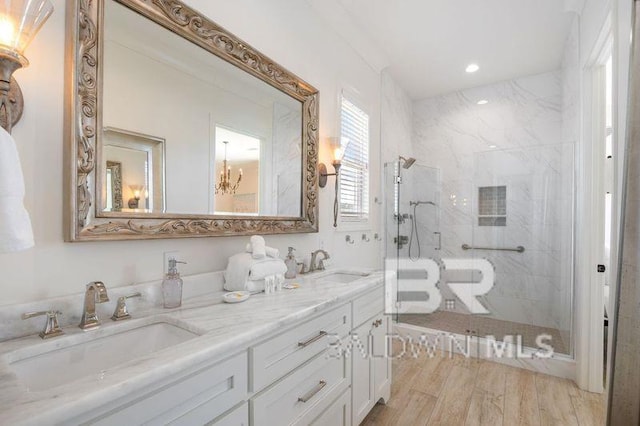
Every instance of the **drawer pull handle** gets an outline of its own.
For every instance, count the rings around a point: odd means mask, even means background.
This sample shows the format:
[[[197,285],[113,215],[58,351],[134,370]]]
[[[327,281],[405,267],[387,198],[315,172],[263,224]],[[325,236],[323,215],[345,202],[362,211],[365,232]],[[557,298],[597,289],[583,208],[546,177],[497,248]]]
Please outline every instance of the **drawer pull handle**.
[[[302,342],[298,342],[298,346],[301,347],[305,347],[319,340],[327,335],[328,333],[324,331],[320,331],[319,334],[306,341]]]
[[[322,380],[321,380],[317,386],[316,384],[316,387],[310,391],[305,395],[303,397],[299,397],[297,401],[305,403],[310,400],[326,386],[326,381]]]

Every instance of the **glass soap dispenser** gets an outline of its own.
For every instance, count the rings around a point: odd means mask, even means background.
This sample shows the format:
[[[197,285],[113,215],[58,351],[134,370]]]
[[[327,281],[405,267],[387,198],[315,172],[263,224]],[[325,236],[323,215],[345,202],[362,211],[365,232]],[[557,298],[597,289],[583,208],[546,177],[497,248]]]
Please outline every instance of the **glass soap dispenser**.
[[[168,262],[169,266],[168,272],[165,277],[162,283],[162,289],[164,304],[164,308],[177,308],[181,306],[182,298],[182,292],[183,282],[177,269],[177,263],[186,264],[186,262],[176,260],[175,258],[170,258]]]

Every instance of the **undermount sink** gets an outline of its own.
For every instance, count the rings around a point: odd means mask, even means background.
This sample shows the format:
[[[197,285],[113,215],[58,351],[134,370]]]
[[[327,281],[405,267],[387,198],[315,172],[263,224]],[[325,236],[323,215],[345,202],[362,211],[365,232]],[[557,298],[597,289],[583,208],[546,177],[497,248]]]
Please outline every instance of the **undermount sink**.
[[[349,283],[367,276],[371,274],[367,273],[349,272],[334,272],[329,274],[328,274],[318,278],[318,281],[324,282],[343,283]]]
[[[80,343],[73,343],[67,346],[31,356],[26,357],[10,362],[9,367],[16,375],[18,380],[31,391],[41,391],[69,383],[82,378],[93,376],[98,380],[102,379],[108,374],[107,370],[129,361],[181,343],[199,336],[181,327],[165,322],[157,322],[109,335],[105,335]]]

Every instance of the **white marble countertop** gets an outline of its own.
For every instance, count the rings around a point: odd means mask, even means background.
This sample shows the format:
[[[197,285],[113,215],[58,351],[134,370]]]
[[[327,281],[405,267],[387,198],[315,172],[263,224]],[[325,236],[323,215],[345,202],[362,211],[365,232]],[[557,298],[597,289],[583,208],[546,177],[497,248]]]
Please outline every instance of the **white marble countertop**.
[[[143,312],[131,311],[133,319],[114,323],[107,318],[99,329],[85,332],[74,326],[64,328],[66,335],[43,342],[37,335],[0,342],[0,424],[56,424],[127,396],[141,393],[159,381],[206,363],[210,364],[239,352],[279,330],[291,327],[318,312],[344,303],[383,282],[382,272],[376,272],[350,283],[333,283],[316,280],[322,276],[334,272],[363,272],[363,270],[349,270],[341,268],[290,280],[301,284],[300,288],[267,295],[263,293],[251,296],[249,300],[236,304],[222,303],[223,292],[218,291],[185,300],[181,308],[172,310],[150,308]],[[42,391],[31,391],[19,382],[8,366],[12,361],[78,343],[94,336],[98,337],[160,321],[175,324],[201,335],[190,340],[106,370],[100,374]]]

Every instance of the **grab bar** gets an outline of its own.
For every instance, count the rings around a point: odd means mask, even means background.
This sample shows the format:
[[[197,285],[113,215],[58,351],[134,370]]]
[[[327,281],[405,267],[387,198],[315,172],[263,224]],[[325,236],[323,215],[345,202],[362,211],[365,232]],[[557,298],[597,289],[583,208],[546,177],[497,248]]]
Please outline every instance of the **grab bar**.
[[[470,249],[485,250],[506,251],[513,251],[517,252],[522,253],[526,250],[523,246],[518,246],[515,248],[502,248],[480,247],[473,247],[467,244],[463,244],[462,247],[463,250],[472,250]]]

